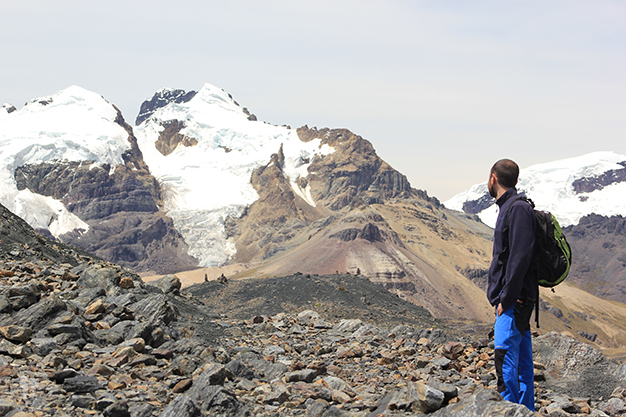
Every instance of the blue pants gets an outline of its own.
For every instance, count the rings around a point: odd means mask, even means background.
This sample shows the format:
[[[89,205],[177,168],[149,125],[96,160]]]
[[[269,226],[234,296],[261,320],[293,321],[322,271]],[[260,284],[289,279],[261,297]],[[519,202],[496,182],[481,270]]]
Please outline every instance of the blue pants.
[[[534,412],[534,378],[531,335],[529,321],[534,305],[529,303],[524,304],[516,303],[516,305],[504,311],[496,320],[494,329],[495,347],[495,360],[498,390],[506,401],[522,404]]]

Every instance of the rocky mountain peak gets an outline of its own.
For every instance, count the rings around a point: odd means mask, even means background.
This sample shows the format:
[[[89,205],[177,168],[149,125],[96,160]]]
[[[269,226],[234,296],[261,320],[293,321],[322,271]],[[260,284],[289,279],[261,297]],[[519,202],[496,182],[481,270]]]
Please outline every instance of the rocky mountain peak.
[[[139,113],[134,124],[139,125],[147,119],[157,110],[171,103],[185,103],[190,101],[197,93],[196,91],[191,91],[187,92],[183,90],[179,89],[165,88],[155,93],[151,99],[145,101],[141,104]]]
[[[14,106],[8,103],[6,103],[2,105],[1,109],[8,114],[9,114],[17,110]]]

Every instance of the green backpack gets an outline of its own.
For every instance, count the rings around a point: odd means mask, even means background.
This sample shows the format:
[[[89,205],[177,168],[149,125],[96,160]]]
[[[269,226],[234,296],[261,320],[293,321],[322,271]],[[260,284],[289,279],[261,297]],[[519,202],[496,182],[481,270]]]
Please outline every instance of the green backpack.
[[[527,202],[533,207],[536,221],[535,236],[535,252],[533,256],[532,264],[537,270],[538,282],[539,286],[551,288],[562,282],[568,275],[572,260],[571,249],[555,216],[549,212],[535,209],[533,201],[525,197],[521,197],[516,200],[522,200]],[[510,220],[507,212],[507,233]]]

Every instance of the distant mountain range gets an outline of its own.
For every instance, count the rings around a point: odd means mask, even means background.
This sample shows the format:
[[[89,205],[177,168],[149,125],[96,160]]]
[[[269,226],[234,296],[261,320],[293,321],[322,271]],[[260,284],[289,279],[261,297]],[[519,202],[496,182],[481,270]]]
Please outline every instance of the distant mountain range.
[[[521,170],[517,188],[535,202],[537,208],[553,212],[563,227],[578,224],[581,218],[590,214],[596,214],[605,216],[626,215],[626,156],[611,152],[596,152],[581,156],[532,166]],[[448,208],[471,214],[477,214],[483,222],[492,227],[495,225],[496,207],[494,199],[489,196],[486,182],[474,186],[443,203]]]
[[[415,304],[424,306],[435,316],[455,320],[490,321],[493,314],[480,285],[490,261],[492,230],[478,218],[488,223],[489,204],[480,188],[459,204],[469,210],[465,214],[452,204],[447,208],[424,191],[412,188],[406,177],[379,158],[371,143],[346,129],[291,128],[262,122],[224,91],[207,83],[197,92],[163,88],[141,105],[135,126],[130,126],[117,108],[98,94],[73,86],[47,97],[32,100],[19,110],[9,104],[0,108],[0,203],[19,215],[40,233],[81,248],[100,257],[145,273],[159,274],[237,264],[240,276],[266,277],[293,274],[359,274]],[[553,167],[552,183],[564,176],[569,168],[580,192],[566,199],[571,213],[563,213],[564,224],[574,224],[585,214],[580,207],[598,207],[598,214],[619,214],[600,210],[603,196],[613,196],[613,188],[622,186],[620,162],[626,161],[613,153],[582,157],[587,168],[575,174],[568,165]],[[585,332],[598,334],[598,342],[607,346],[622,343],[621,336],[602,332],[602,318],[585,322]],[[555,329],[576,328],[560,319],[553,303],[544,305]],[[544,205],[539,180],[529,182],[538,206]],[[610,199],[604,206],[619,206]]]

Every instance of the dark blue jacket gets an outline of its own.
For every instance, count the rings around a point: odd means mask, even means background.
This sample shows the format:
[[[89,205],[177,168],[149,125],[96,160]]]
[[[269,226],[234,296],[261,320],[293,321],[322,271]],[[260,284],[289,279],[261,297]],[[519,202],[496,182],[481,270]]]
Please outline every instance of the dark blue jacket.
[[[524,201],[517,200],[518,196],[516,188],[510,188],[495,203],[500,207],[494,233],[493,259],[490,267],[487,294],[490,304],[496,306],[499,302],[505,310],[513,306],[518,299],[530,302],[537,301],[538,291],[536,271],[530,265],[534,251],[535,239],[534,231],[535,225],[534,211],[530,204]],[[503,231],[507,225],[507,213],[509,213],[508,232]]]

